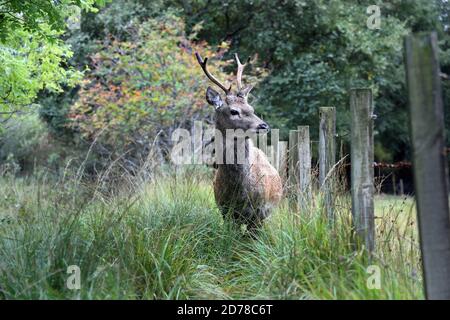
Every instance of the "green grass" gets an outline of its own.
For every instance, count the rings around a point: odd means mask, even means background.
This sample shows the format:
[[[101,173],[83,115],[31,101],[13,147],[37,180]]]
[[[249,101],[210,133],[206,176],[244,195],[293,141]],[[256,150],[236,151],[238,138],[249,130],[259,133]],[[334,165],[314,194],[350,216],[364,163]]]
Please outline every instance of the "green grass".
[[[355,251],[349,240],[351,236],[350,206],[348,196],[339,197],[336,201],[337,222],[331,230],[322,214],[320,197],[316,196],[310,208],[304,212],[297,212],[285,201],[267,222],[257,239],[249,238],[232,225],[224,223],[215,205],[211,187],[211,175],[187,174],[176,177],[167,173],[148,183],[138,183],[112,191],[99,184],[82,185],[74,181],[50,181],[43,178],[2,178],[0,184],[0,299],[256,299],[422,299],[420,263],[412,199],[406,198],[379,196],[376,200],[377,230],[377,253],[370,259],[361,251]],[[66,286],[68,265],[78,265],[81,271],[81,290],[69,290]],[[366,284],[369,275],[365,269],[370,265],[378,265],[381,271],[381,289],[369,289]]]

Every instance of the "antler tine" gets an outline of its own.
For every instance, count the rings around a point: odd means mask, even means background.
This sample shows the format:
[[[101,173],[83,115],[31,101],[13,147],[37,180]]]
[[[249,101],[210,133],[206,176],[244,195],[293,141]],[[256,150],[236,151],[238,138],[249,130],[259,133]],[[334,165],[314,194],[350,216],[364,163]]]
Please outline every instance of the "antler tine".
[[[218,86],[227,94],[231,91],[231,84],[229,88],[227,88],[216,79],[207,69],[207,63],[208,59],[209,58],[205,57],[204,61],[198,52],[195,52],[196,57],[198,62],[203,70],[206,76],[214,83]]]
[[[242,65],[240,61],[237,53],[235,53],[235,59],[238,66],[237,75],[237,84],[239,92],[243,87],[242,82],[242,76],[244,68],[246,64]]]

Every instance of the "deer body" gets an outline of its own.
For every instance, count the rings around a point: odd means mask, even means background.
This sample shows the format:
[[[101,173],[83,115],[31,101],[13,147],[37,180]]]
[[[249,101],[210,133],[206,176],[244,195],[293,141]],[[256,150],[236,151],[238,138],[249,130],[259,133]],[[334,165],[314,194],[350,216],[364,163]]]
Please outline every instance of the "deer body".
[[[223,215],[231,218],[238,223],[247,224],[247,230],[257,229],[270,214],[273,207],[282,199],[282,186],[281,179],[277,171],[269,162],[265,154],[259,149],[254,146],[250,137],[246,136],[242,144],[236,143],[234,136],[229,137],[227,133],[231,130],[240,130],[249,134],[269,131],[269,126],[261,119],[254,114],[254,109],[247,101],[247,96],[252,87],[243,87],[241,78],[244,67],[235,55],[238,66],[237,77],[237,84],[238,88],[236,93],[232,93],[231,89],[224,86],[208,72],[206,66],[207,58],[203,61],[200,56],[196,54],[198,61],[208,78],[226,92],[224,101],[219,93],[209,87],[206,92],[206,101],[215,107],[216,113],[216,128],[221,135],[223,159],[227,159],[226,154],[231,154],[232,161],[225,161],[219,164],[215,177],[214,186],[215,200]],[[243,161],[239,161],[239,152],[244,153]],[[216,136],[216,144],[218,140]]]
[[[282,196],[282,187],[281,180],[276,169],[271,166],[264,153],[259,149],[254,147],[251,139],[246,139],[245,143],[246,147],[246,152],[245,163],[241,164],[219,164],[215,177],[214,184],[214,189],[215,199],[224,216],[229,215],[236,221],[240,223],[246,223],[250,229],[260,226],[263,220],[269,216],[273,207],[279,202]]]

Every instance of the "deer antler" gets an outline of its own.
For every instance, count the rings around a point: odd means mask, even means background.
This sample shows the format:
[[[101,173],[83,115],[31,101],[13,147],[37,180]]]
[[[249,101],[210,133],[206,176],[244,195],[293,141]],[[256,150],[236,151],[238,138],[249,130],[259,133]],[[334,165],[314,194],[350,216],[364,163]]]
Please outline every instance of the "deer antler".
[[[216,79],[207,69],[207,63],[208,59],[209,58],[205,57],[204,61],[198,52],[195,53],[198,62],[203,70],[206,76],[214,83],[218,86],[228,95],[231,91],[231,84],[229,88],[227,88]]]
[[[238,66],[237,75],[237,81],[238,91],[238,95],[245,97],[247,96],[252,89],[253,88],[251,85],[244,88],[243,84],[242,83],[242,77],[243,71],[245,67],[250,60],[250,56],[249,59],[248,58],[247,63],[243,64],[240,61],[237,53],[235,53],[235,59]]]
[[[237,75],[237,83],[238,91],[239,91],[243,88],[242,83],[242,76],[244,68],[246,64],[242,65],[240,61],[237,53],[235,53],[235,59],[238,66]]]

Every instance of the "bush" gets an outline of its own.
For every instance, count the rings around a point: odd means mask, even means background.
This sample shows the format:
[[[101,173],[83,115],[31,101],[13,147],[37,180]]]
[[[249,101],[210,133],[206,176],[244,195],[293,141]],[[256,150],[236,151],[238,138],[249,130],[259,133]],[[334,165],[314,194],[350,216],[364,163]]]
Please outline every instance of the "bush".
[[[212,56],[212,49],[204,43],[195,43],[193,39],[195,35],[187,36],[184,32],[184,22],[173,15],[168,13],[158,18],[149,20],[139,25],[133,25],[128,28],[132,39],[127,41],[118,41],[112,38],[104,44],[98,47],[97,53],[91,56],[93,69],[84,81],[79,93],[79,100],[73,105],[69,116],[72,121],[71,127],[80,132],[82,137],[88,141],[96,141],[96,150],[108,159],[122,157],[124,153],[128,163],[136,164],[145,157],[154,141],[158,135],[157,145],[160,155],[165,156],[171,145],[171,134],[175,128],[190,127],[192,120],[211,117],[212,109],[205,104],[204,93],[207,80],[198,66],[193,53],[197,50],[206,56]],[[210,70],[215,74],[219,73],[218,67],[225,64],[220,61],[217,66],[211,65]],[[226,50],[226,44],[219,47],[219,54]]]
[[[48,140],[46,126],[40,120],[36,114],[30,114],[11,119],[5,124],[4,129],[0,133],[0,159],[3,169],[7,168],[14,172],[32,169],[36,162],[41,162],[46,160],[47,138]]]
[[[67,158],[81,158],[77,153],[81,150],[74,149],[72,145],[65,145],[56,139],[50,132],[46,124],[42,121],[37,113],[31,113],[9,119],[6,123],[3,123],[2,130],[0,130],[0,173],[23,174],[28,174],[32,173],[37,169],[48,169],[56,173],[64,169]],[[77,165],[76,160],[73,164]]]

